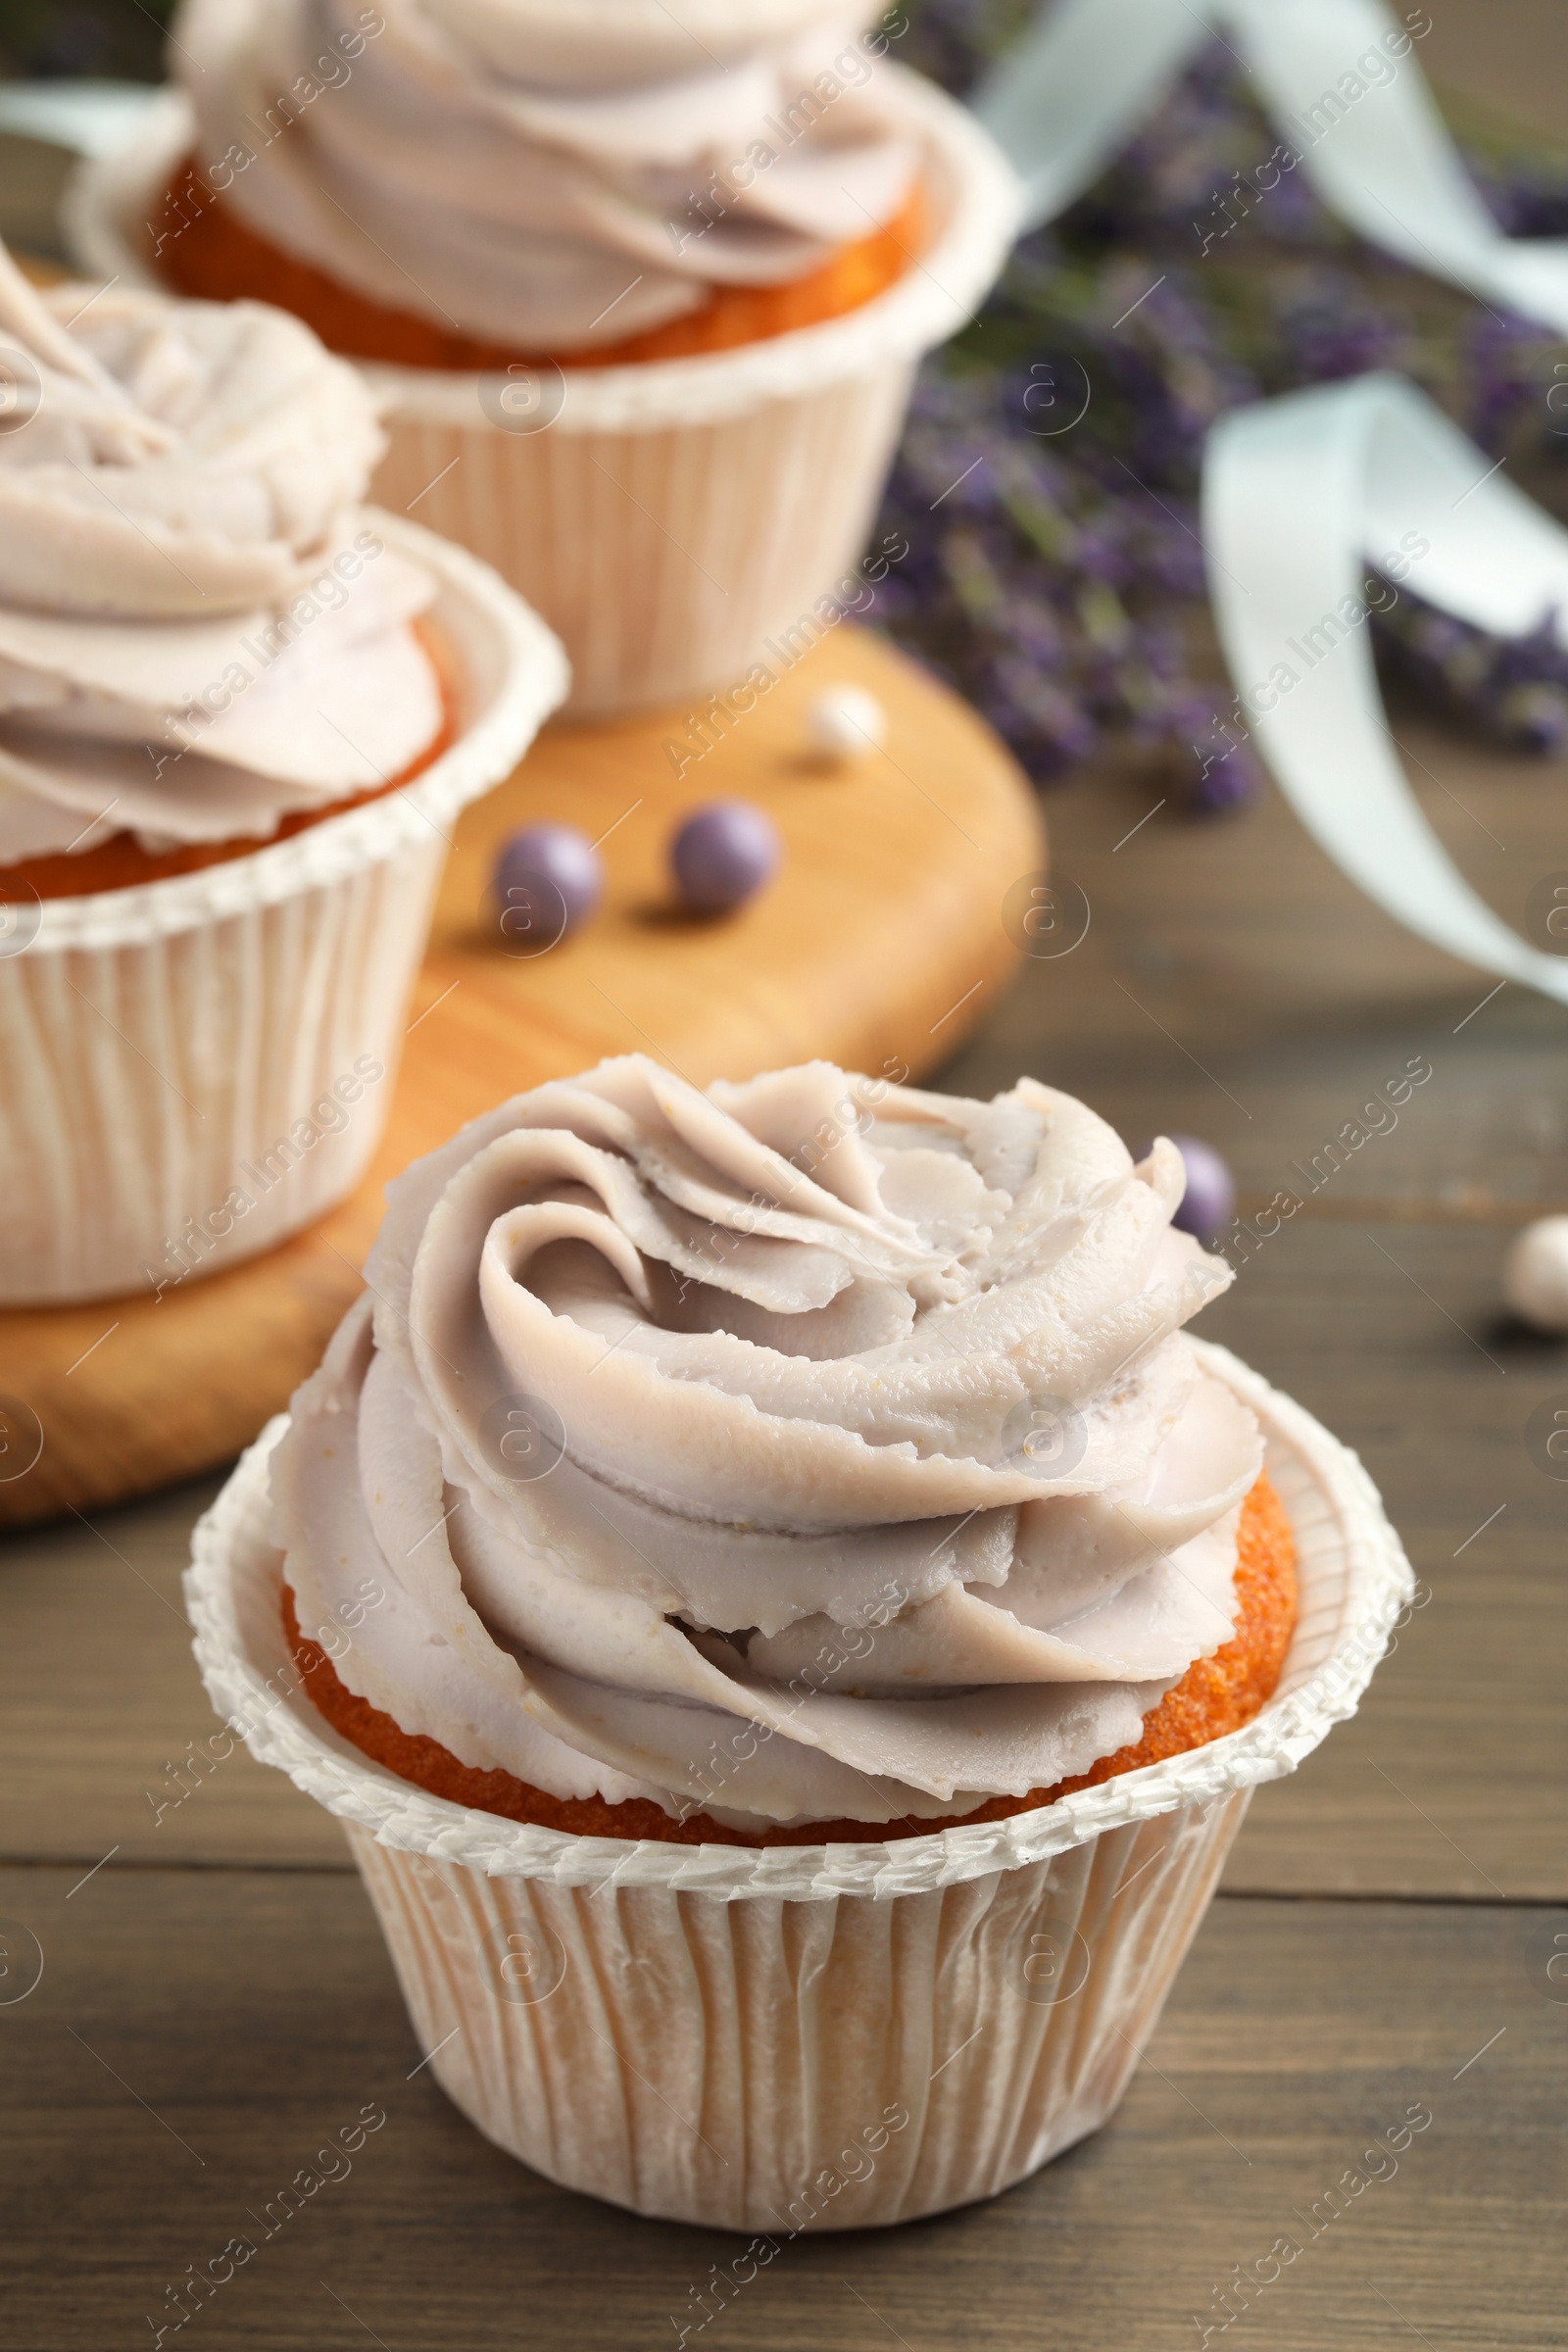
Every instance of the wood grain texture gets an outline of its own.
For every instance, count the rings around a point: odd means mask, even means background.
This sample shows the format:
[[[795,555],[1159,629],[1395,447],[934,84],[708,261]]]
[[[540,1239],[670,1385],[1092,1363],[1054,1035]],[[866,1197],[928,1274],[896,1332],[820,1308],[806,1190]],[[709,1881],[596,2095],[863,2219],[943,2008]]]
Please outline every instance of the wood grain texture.
[[[1393,2345],[1415,2333],[1443,2351],[1562,2342],[1562,2104],[1568,2014],[1550,1998],[1544,1956],[1568,1912],[1219,1899],[1120,2110],[1099,2134],[994,2203],[887,2232],[790,2241],[697,2341],[778,2352],[810,2343],[858,2352],[895,2340],[917,2352],[972,2343],[991,2352],[1170,2352],[1216,2312],[1213,2293],[1286,2238],[1299,2249],[1241,2324],[1278,2352]],[[34,1935],[45,1958],[37,1989],[1,2013],[0,2132],[25,2160],[0,2268],[0,2342],[11,2352],[91,2352],[143,2340],[171,2283],[243,2233],[258,2251],[173,2341],[259,2352],[346,2352],[372,2339],[391,2352],[513,2352],[519,2342],[596,2352],[672,2345],[696,2288],[742,2250],[736,2237],[646,2222],[558,2189],[485,2143],[451,2107],[420,2062],[367,1898],[355,1879],[279,1873],[105,1872],[73,1892],[70,1873],[42,1869],[0,1873],[0,1914]],[[337,2178],[285,2222],[266,2208],[334,2132],[366,2112],[386,2118]],[[1363,2155],[1414,2111],[1432,2119],[1396,2157]],[[1342,2193],[1348,2167],[1367,2185]]]
[[[359,1270],[382,1214],[384,1181],[508,1095],[625,1052],[652,1052],[697,1084],[823,1056],[851,1069],[926,1071],[971,1028],[1017,959],[1002,919],[1007,889],[1046,859],[1038,808],[1011,758],[966,707],[878,638],[845,626],[804,658],[755,709],[699,757],[680,712],[547,733],[509,781],[460,819],[414,1002],[387,1132],[365,1184],[333,1213],[267,1256],[175,1289],[70,1308],[0,1312],[0,1385],[42,1425],[43,1449],[24,1475],[0,1480],[0,1525],[14,1525],[145,1492],[230,1456],[288,1399],[360,1287]],[[486,900],[495,848],[514,827],[548,816],[604,839],[607,899],[591,925],[540,955],[514,954]],[[734,795],[755,801],[775,819],[786,853],[777,881],[734,917],[685,918],[673,906],[663,859],[672,824],[701,802]],[[873,691],[890,717],[887,748],[858,763],[827,762],[811,755],[807,715],[815,694],[845,679]]]

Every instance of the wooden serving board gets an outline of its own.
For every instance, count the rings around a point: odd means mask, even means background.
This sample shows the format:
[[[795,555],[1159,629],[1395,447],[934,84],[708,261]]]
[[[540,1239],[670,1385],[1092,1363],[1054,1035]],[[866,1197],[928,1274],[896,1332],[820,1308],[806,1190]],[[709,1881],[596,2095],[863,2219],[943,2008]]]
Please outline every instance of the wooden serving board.
[[[623,1052],[648,1051],[698,1084],[819,1056],[875,1072],[897,1058],[918,1076],[954,1051],[1014,965],[1001,911],[1008,887],[1046,862],[1034,798],[1010,758],[968,708],[878,639],[846,626],[815,648],[732,732],[677,775],[671,741],[691,747],[683,711],[545,733],[515,774],[461,819],[416,994],[387,1134],[366,1182],[336,1210],[278,1250],[185,1288],[74,1307],[0,1312],[0,1526],[126,1498],[224,1460],[246,1444],[311,1369],[354,1295],[392,1174],[506,1096]],[[546,817],[569,821],[603,843],[607,901],[584,930],[532,959],[510,956],[486,902],[495,845],[515,826]],[[786,846],[781,875],[753,905],[726,919],[688,920],[675,909],[663,872],[665,843],[679,813],[725,795],[751,798],[771,812]],[[851,766],[810,752],[808,708],[823,687],[850,680],[871,690],[889,713],[887,750]]]

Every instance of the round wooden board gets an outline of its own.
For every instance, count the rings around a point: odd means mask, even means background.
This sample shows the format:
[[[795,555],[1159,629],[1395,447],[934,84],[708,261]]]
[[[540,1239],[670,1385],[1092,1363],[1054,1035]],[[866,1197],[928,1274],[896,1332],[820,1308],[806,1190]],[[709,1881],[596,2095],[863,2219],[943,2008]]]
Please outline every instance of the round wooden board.
[[[1010,758],[969,709],[877,638],[845,626],[817,646],[743,719],[678,775],[671,744],[696,752],[683,711],[545,733],[511,780],[466,811],[458,828],[414,1003],[387,1133],[367,1180],[341,1206],[279,1250],[180,1289],[66,1308],[0,1312],[0,1526],[125,1498],[223,1461],[250,1441],[317,1362],[332,1328],[361,1287],[360,1269],[382,1213],[384,1180],[504,1097],[621,1052],[648,1051],[699,1085],[819,1056],[874,1072],[900,1061],[916,1077],[953,1052],[1014,964],[1001,910],[1010,884],[1045,864],[1044,835],[1034,798]],[[533,958],[510,956],[484,902],[493,849],[514,826],[548,815],[603,838],[607,903],[583,932]],[[781,876],[754,905],[727,919],[695,922],[673,911],[663,870],[664,846],[677,813],[726,794],[753,799],[771,812],[787,849]],[[812,756],[806,719],[812,696],[842,680],[868,687],[889,713],[887,750],[851,767]],[[3,1472],[25,1452],[41,1427],[42,1450],[22,1474]]]

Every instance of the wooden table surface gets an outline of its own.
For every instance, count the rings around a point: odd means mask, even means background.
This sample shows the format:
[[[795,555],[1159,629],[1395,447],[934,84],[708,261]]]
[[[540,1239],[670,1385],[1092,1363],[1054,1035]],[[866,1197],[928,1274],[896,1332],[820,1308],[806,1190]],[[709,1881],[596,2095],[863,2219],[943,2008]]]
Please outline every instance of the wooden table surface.
[[[1052,801],[1054,859],[1090,896],[1091,932],[1071,956],[1031,965],[942,1083],[986,1094],[1027,1070],[1086,1097],[1130,1138],[1176,1128],[1213,1140],[1257,1206],[1414,1055],[1433,1077],[1255,1257],[1200,1328],[1237,1348],[1360,1449],[1412,1554],[1420,1599],[1361,1711],[1289,1781],[1263,1788],[1126,2102],[1101,2134],[992,2204],[880,2235],[799,2239],[710,2332],[736,2352],[860,2352],[899,2342],[910,2352],[1173,2352],[1216,2325],[1215,2291],[1289,2231],[1306,2250],[1234,2326],[1234,2340],[1282,2352],[1404,2345],[1526,2352],[1567,2342],[1568,1989],[1547,1968],[1568,1945],[1568,1489],[1538,1469],[1525,1441],[1532,1412],[1568,1392],[1568,1349],[1512,1329],[1498,1311],[1497,1265],[1516,1225],[1568,1200],[1568,1023],[1559,1007],[1476,975],[1396,930],[1328,865],[1274,796],[1234,822],[1190,828],[1164,810],[1124,841],[1159,788],[1108,775]],[[177,1579],[209,1481],[116,1513],[12,1538],[0,1553],[0,2346],[7,2352],[100,2352],[150,2340],[170,2283],[219,2250],[347,2115],[379,2100],[389,2125],[191,2327],[191,2339],[225,2351],[636,2352],[673,2343],[689,2292],[733,2247],[719,2235],[644,2223],[555,2188],[480,2140],[422,2071],[377,1931],[333,1821],[240,1752],[177,1803],[177,1762],[213,1721],[190,1661]],[[1494,903],[1515,917],[1533,881],[1567,864],[1566,764],[1507,762],[1412,724],[1434,820]],[[1398,2165],[1315,2236],[1301,2217],[1414,2101],[1434,2116]]]

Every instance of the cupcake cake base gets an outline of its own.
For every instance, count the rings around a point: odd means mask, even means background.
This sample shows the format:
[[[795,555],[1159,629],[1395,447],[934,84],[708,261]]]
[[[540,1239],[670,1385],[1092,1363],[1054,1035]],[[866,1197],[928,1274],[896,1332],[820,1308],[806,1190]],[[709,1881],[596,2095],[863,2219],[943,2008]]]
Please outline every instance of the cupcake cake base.
[[[1296,1620],[1298,1592],[1294,1538],[1280,1499],[1264,1476],[1243,1504],[1238,1540],[1236,1633],[1213,1656],[1199,1659],[1145,1720],[1139,1742],[1101,1759],[1087,1774],[1015,1797],[995,1797],[955,1820],[954,1827],[1006,1818],[1224,1737],[1251,1721],[1276,1688]],[[424,1790],[465,1806],[580,1836],[656,1838],[686,1845],[798,1846],[861,1838],[864,1828],[847,1821],[780,1826],[754,1834],[722,1824],[699,1809],[674,1819],[646,1798],[611,1805],[600,1797],[560,1799],[504,1772],[467,1767],[431,1738],[413,1734],[342,1684],[324,1648],[300,1631],[293,1593],[285,1583],[282,1599],[283,1634],[305,1690],[321,1717],[364,1754]],[[931,1835],[931,1823],[910,1817],[873,1833],[886,1840]]]
[[[406,769],[381,783],[319,808],[285,813],[268,838],[242,837],[207,842],[189,842],[162,851],[148,851],[128,832],[112,833],[88,850],[31,857],[0,865],[0,906],[141,888],[151,883],[194,873],[254,854],[414,783],[451,748],[457,735],[456,709],[461,690],[449,650],[438,635],[416,621],[413,629],[441,685],[443,717],[437,733]]]
[[[522,1087],[653,1041],[692,1076],[736,1075],[817,1054],[873,1071],[900,1060],[916,1076],[956,1048],[1014,967],[1017,947],[1000,919],[1008,891],[1047,864],[1037,802],[1010,758],[969,709],[877,639],[846,622],[781,675],[773,689],[707,745],[688,709],[600,727],[547,729],[516,775],[466,809],[455,825],[424,969],[393,1041],[403,1054],[388,1133],[362,1182],[313,1228],[247,1263],[82,1306],[0,1309],[0,1413],[14,1413],[18,1434],[0,1467],[0,1527],[120,1500],[231,1458],[309,1372],[359,1287],[359,1269],[382,1212],[381,1181],[493,1102],[499,1087]],[[542,956],[514,958],[489,925],[488,879],[496,846],[512,829],[542,818],[564,819],[604,842],[609,901],[590,926]],[[729,795],[763,805],[783,833],[787,860],[776,882],[737,917],[704,923],[675,915],[663,871],[664,841],[677,816],[703,801]],[[889,715],[888,753],[848,767],[825,763],[811,751],[807,713],[818,693],[846,682],[870,690]]]

